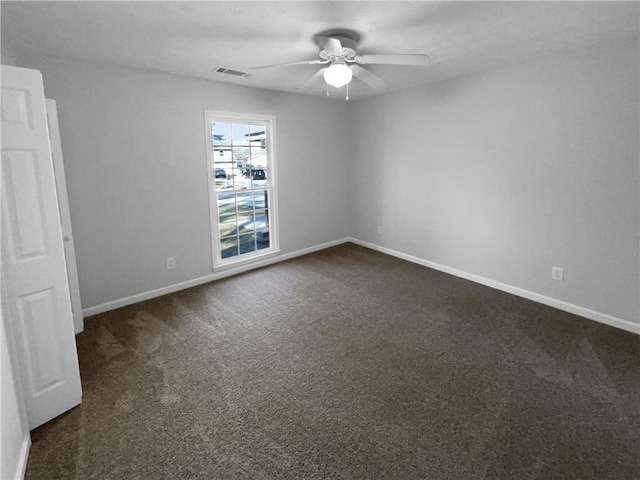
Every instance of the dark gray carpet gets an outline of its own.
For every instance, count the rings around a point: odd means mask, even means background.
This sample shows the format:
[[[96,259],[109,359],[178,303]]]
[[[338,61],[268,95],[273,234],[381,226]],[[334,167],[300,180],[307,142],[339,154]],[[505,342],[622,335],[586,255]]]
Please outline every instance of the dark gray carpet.
[[[77,337],[84,394],[83,405],[34,431],[27,478],[188,479],[299,479],[355,478],[378,479],[640,479],[640,337],[473,283],[353,245],[347,244],[252,272],[89,318],[84,332]]]

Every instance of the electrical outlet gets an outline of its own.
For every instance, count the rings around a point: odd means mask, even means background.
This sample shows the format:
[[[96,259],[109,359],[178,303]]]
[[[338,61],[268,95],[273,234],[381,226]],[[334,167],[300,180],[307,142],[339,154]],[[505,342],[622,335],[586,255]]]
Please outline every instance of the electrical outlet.
[[[551,279],[559,281],[563,281],[564,273],[564,269],[560,267],[557,267],[553,266],[552,268]]]
[[[383,227],[381,226],[377,226],[377,233],[378,235],[382,235],[383,233]]]
[[[174,269],[175,267],[175,258],[173,257],[168,257],[166,260],[166,268],[169,269]]]

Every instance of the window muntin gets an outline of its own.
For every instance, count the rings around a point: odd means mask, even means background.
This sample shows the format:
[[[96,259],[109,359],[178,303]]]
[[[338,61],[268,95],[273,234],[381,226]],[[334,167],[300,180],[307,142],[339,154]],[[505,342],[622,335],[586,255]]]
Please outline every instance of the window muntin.
[[[211,202],[214,261],[214,268],[276,251],[274,181],[272,177],[274,169],[272,138],[273,120],[264,118],[243,118],[224,115],[207,115],[209,138],[208,147],[211,169],[210,194],[212,198]]]

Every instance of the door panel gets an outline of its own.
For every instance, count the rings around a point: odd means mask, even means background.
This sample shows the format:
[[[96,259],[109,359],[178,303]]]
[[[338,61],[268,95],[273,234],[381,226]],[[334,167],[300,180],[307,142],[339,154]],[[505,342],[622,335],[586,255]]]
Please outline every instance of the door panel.
[[[50,312],[56,309],[54,293],[52,289],[37,292],[20,297],[18,309],[19,314],[18,323],[23,343],[23,347],[26,354],[25,359],[31,374],[29,378],[34,395],[39,396],[52,386],[56,386],[60,383],[63,373],[60,368],[63,363],[61,356],[61,347],[58,337],[58,333],[54,323],[50,321]]]
[[[6,288],[6,313],[15,344],[24,392],[29,428],[34,428],[80,403],[81,397],[80,379],[58,207],[54,174],[47,128],[42,77],[38,71],[2,66],[2,99],[1,103],[2,133],[2,273]]]
[[[9,252],[10,257],[14,264],[47,255],[45,240],[46,227],[40,214],[42,207],[41,187],[39,180],[36,152],[28,150],[18,151],[19,150],[9,151],[3,148],[2,155],[2,160],[5,167],[3,172],[5,201],[10,211],[14,212],[14,222],[8,223],[10,245]]]
[[[26,130],[33,131],[34,125],[32,115],[31,98],[30,91],[22,88],[12,88],[3,83],[2,94],[2,123],[5,134],[15,136],[17,140]]]

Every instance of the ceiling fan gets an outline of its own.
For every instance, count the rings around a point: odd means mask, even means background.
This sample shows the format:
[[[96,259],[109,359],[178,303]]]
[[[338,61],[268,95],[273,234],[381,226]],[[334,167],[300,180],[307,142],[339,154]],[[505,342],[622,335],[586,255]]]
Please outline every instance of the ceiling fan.
[[[314,38],[319,47],[319,59],[249,67],[253,69],[261,69],[308,64],[328,66],[322,68],[305,83],[301,90],[305,90],[316,78],[323,76],[327,86],[327,95],[329,95],[329,85],[336,88],[347,87],[346,97],[348,101],[348,86],[353,76],[375,89],[382,89],[387,86],[386,82],[376,75],[361,66],[365,65],[380,64],[414,66],[428,66],[430,58],[425,54],[373,54],[361,55],[357,53],[358,34],[348,30],[339,30],[317,35]]]

